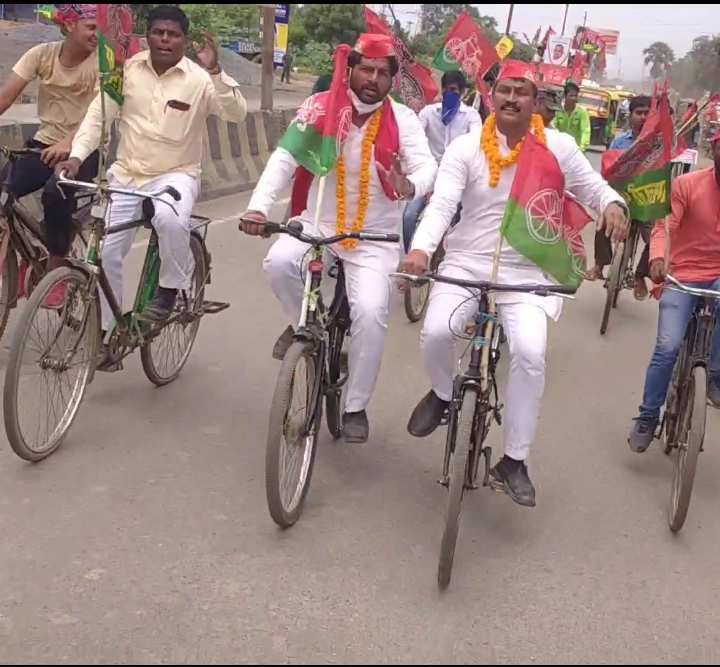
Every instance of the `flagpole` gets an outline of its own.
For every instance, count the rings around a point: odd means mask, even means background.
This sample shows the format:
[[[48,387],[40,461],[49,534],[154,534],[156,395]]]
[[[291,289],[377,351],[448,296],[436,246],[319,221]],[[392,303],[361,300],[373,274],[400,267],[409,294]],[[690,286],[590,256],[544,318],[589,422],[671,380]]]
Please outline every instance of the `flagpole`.
[[[509,36],[510,34],[510,30],[513,16],[514,8],[514,4],[510,4],[508,17],[506,30],[505,34]]]
[[[564,36],[566,25],[569,7],[571,5],[567,4],[566,3],[565,8],[563,23],[561,34],[561,36]]]

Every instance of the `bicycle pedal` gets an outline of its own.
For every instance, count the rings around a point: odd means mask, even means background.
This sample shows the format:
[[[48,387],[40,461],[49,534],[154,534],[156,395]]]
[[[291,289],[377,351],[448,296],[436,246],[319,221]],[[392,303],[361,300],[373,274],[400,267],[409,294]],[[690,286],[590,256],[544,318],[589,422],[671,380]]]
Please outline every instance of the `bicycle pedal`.
[[[230,303],[225,302],[213,301],[204,301],[202,305],[202,313],[211,315],[216,314],[228,309],[230,307]]]
[[[449,477],[447,478],[443,478],[436,480],[437,483],[442,486],[446,488],[449,488]]]

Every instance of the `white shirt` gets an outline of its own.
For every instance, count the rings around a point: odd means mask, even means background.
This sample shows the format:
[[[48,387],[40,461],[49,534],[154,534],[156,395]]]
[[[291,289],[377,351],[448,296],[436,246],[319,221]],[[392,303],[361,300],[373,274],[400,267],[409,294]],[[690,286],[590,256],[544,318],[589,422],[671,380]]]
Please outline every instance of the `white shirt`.
[[[414,184],[416,197],[426,195],[433,187],[437,170],[437,165],[431,154],[426,137],[416,114],[408,107],[391,101],[399,129],[399,154],[404,174]],[[254,191],[247,209],[257,211],[267,216],[278,196],[290,185],[298,164],[289,152],[279,147],[273,153]],[[386,196],[379,178],[373,154],[370,167],[369,202],[363,231],[379,233],[400,233],[402,213],[405,202],[392,201]],[[366,122],[361,128],[352,123],[343,150],[343,154],[346,170],[346,225],[350,228],[357,212],[359,197],[362,141],[370,123]],[[333,170],[325,178],[325,187],[318,218],[320,233],[326,237],[336,234],[337,213],[336,208],[337,171]],[[398,252],[399,245],[383,243],[362,242],[356,250],[343,253],[338,246],[334,248],[345,260],[346,256],[358,258],[362,255],[361,249],[375,247]],[[308,207],[304,215],[310,219],[315,220],[320,179],[315,178],[308,196]]]
[[[485,155],[480,146],[481,130],[475,129],[464,139],[453,142],[449,147],[441,163],[433,195],[413,239],[412,248],[431,255],[438,246],[452,219],[459,203],[463,206],[460,222],[446,236],[446,263],[472,268],[480,280],[490,280],[503,217],[517,168],[516,164],[503,170],[497,187],[493,188],[489,186],[489,170]],[[578,148],[572,137],[551,129],[546,129],[547,146],[554,154],[565,177],[565,187],[581,204],[597,213],[602,212],[612,202],[623,202],[622,197],[606,183]],[[545,284],[556,282],[542,273],[542,269],[504,242],[502,248],[497,282],[508,284],[537,283]],[[553,319],[559,317],[561,300],[557,298],[545,298],[532,295],[497,294],[497,303],[528,301],[539,304]],[[507,155],[509,151],[505,137],[497,132],[501,154]]]
[[[426,134],[433,154],[439,164],[446,149],[454,139],[471,131],[476,128],[482,127],[482,120],[477,110],[462,102],[455,116],[447,126],[442,123],[442,103],[436,103],[425,107],[419,112],[419,117]]]

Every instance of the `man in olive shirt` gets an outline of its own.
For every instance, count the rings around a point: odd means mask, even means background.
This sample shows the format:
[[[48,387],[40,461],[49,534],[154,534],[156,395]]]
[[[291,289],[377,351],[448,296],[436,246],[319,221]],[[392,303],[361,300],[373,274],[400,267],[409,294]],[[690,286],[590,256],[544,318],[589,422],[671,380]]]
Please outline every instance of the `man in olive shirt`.
[[[56,15],[65,36],[65,40],[36,45],[21,57],[0,89],[0,114],[4,113],[16,100],[31,81],[39,79],[37,110],[41,126],[27,146],[42,150],[42,155],[22,158],[15,163],[10,188],[18,198],[44,187],[42,198],[47,234],[47,244],[50,255],[48,268],[53,269],[61,265],[71,246],[74,235],[72,216],[74,209],[74,198],[63,198],[57,187],[53,172],[55,165],[68,157],[73,138],[95,94],[98,80],[98,67],[96,27],[96,5],[84,4],[60,5]],[[77,175],[82,180],[92,180],[97,174],[98,152],[90,152]],[[46,306],[58,306],[62,301],[63,289],[49,295]]]
[[[590,119],[587,110],[578,105],[578,100],[580,89],[578,85],[571,81],[567,81],[564,91],[565,96],[564,103],[564,108],[556,113],[555,121],[555,125],[558,130],[572,136],[580,150],[584,152],[589,148],[591,136],[591,128]]]
[[[246,105],[236,82],[220,70],[216,45],[207,35],[204,46],[197,48],[197,63],[185,57],[189,20],[178,7],[163,6],[152,9],[148,21],[148,51],[140,52],[125,63],[123,89],[124,101],[121,107],[105,96],[108,122],[118,118],[120,137],[116,160],[108,174],[110,185],[152,191],[171,186],[181,194],[180,202],[175,202],[166,194],[168,201],[178,210],[177,215],[167,206],[157,202],[152,223],[158,235],[161,261],[158,292],[140,318],[157,322],[164,321],[173,311],[178,290],[186,290],[190,287],[194,266],[190,245],[190,217],[200,189],[200,176],[206,120],[211,113],[238,124],[245,119]],[[102,124],[101,99],[99,95],[92,104],[73,142],[70,159],[57,167],[58,171],[67,170],[72,177],[86,156],[96,149],[100,140]],[[130,250],[136,229],[106,236],[103,249],[103,264],[113,291],[121,298],[124,260]],[[114,195],[108,221],[109,228],[134,220],[141,216],[142,200],[128,196]],[[113,315],[104,297],[101,304],[103,330],[108,331],[112,325]]]

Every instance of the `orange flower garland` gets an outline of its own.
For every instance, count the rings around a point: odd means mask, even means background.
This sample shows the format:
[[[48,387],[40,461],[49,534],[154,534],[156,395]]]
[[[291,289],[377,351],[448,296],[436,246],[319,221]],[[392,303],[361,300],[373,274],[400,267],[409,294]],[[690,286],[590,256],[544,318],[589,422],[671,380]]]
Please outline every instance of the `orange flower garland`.
[[[382,111],[378,110],[371,118],[364,138],[362,143],[359,199],[357,212],[351,228],[351,232],[359,232],[363,230],[369,203],[370,165],[375,141],[379,131]],[[336,166],[337,174],[336,197],[337,222],[336,227],[336,234],[346,234],[346,218],[347,214],[346,203],[346,170],[344,160],[341,153]],[[346,239],[340,243],[347,250],[353,250],[357,245],[358,241],[354,239]]]
[[[492,113],[486,121],[483,127],[481,138],[481,147],[487,158],[490,172],[490,187],[497,187],[503,169],[513,165],[518,161],[524,142],[524,137],[506,157],[502,157],[500,153],[496,131],[496,115]],[[546,145],[545,128],[541,115],[533,114],[531,121],[531,128],[537,139],[542,145]]]

